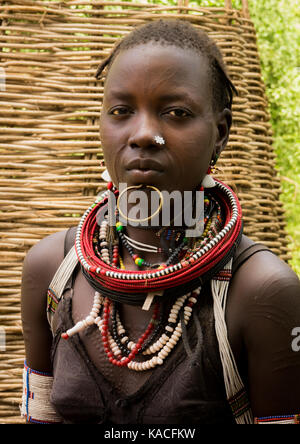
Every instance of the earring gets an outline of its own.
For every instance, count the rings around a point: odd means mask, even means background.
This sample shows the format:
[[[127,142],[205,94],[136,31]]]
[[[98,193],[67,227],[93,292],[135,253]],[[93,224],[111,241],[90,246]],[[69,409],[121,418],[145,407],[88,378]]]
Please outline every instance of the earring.
[[[206,174],[203,179],[201,185],[204,188],[212,188],[216,186],[216,182],[215,181],[211,175],[211,167],[209,167]]]
[[[111,178],[109,174],[107,169],[105,169],[103,173],[102,172],[101,177],[105,180],[103,181],[110,182],[111,182]]]
[[[214,166],[215,166],[219,158],[219,156],[217,153],[214,158],[214,159],[211,160],[210,167],[211,172],[215,172],[213,171],[212,171]]]
[[[216,183],[215,181],[210,174],[206,174],[203,179],[201,185],[204,188],[211,188],[215,187]]]
[[[216,186],[216,183],[212,176],[211,177],[212,168],[216,163],[218,159],[219,156],[217,154],[213,160],[211,160],[210,165],[205,176],[204,177],[201,184],[201,187],[206,188],[212,188]]]

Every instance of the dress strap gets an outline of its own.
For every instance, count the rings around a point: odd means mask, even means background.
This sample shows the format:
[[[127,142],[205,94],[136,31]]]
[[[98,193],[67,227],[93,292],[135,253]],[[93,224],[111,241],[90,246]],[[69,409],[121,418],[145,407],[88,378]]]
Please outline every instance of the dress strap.
[[[72,227],[68,229],[68,230],[65,237],[64,250],[64,257],[66,257],[68,253],[74,246],[75,238],[77,227]],[[63,292],[69,290],[74,287],[74,283],[76,275],[76,269],[79,265],[79,260],[73,271],[65,285]]]
[[[233,258],[232,273],[233,275],[238,269],[238,268],[252,256],[257,253],[261,251],[267,251],[271,253],[272,253],[272,251],[264,245],[259,243],[255,243],[253,244],[252,244],[246,248],[240,253],[235,257]]]
[[[211,281],[211,287],[214,304],[213,306],[215,321],[215,328],[219,346],[220,357],[222,362],[225,387],[228,401],[234,417],[237,424],[253,424],[253,416],[247,394],[241,377],[229,342],[226,322],[225,317],[226,304],[229,284],[232,276],[243,263],[257,252],[262,251],[270,251],[267,247],[262,244],[253,243],[228,262],[221,271],[214,276]]]
[[[48,288],[47,295],[47,318],[52,330],[53,318],[54,314],[56,310],[57,306],[66,287],[72,285],[72,276],[77,264],[78,264],[78,260],[74,244],[69,250],[69,240],[72,228],[67,231],[65,239],[65,256],[59,267],[56,272]]]

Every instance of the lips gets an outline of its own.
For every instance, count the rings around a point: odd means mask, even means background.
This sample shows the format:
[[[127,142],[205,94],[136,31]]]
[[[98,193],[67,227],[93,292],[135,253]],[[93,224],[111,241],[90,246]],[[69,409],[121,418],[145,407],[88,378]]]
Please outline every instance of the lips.
[[[130,185],[142,184],[160,186],[162,178],[165,176],[166,170],[161,162],[156,158],[148,158],[137,157],[129,159],[123,163],[126,171],[124,178],[124,182]]]
[[[131,170],[148,171],[152,171],[161,172],[163,171],[162,165],[157,161],[153,159],[141,158],[134,158],[136,159],[132,159],[126,166],[126,170]]]

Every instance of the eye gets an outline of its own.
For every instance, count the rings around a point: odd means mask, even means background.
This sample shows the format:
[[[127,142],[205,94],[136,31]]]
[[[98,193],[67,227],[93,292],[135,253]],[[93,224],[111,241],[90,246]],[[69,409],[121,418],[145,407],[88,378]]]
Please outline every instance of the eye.
[[[169,110],[164,114],[166,114],[172,117],[179,118],[186,118],[191,116],[191,113],[188,111],[182,108],[174,108],[170,110]]]
[[[130,114],[130,110],[126,107],[119,106],[119,107],[114,108],[108,112],[110,113],[108,114],[115,116],[123,116],[128,114],[129,112]]]

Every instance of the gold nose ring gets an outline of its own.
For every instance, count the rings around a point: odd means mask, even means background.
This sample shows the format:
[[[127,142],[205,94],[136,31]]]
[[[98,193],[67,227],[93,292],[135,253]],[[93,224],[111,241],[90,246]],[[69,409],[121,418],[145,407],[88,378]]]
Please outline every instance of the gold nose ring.
[[[145,185],[146,188],[151,189],[158,193],[159,194],[160,202],[158,207],[156,211],[151,215],[145,218],[141,219],[137,219],[131,218],[126,215],[121,211],[120,204],[120,200],[124,193],[131,189],[137,189],[143,187],[143,183],[142,185],[126,187],[119,195],[117,201],[117,207],[120,214],[124,219],[130,222],[138,223],[140,222],[144,222],[152,219],[161,211],[163,204],[164,201],[162,192],[157,188],[153,186],[149,185]]]

